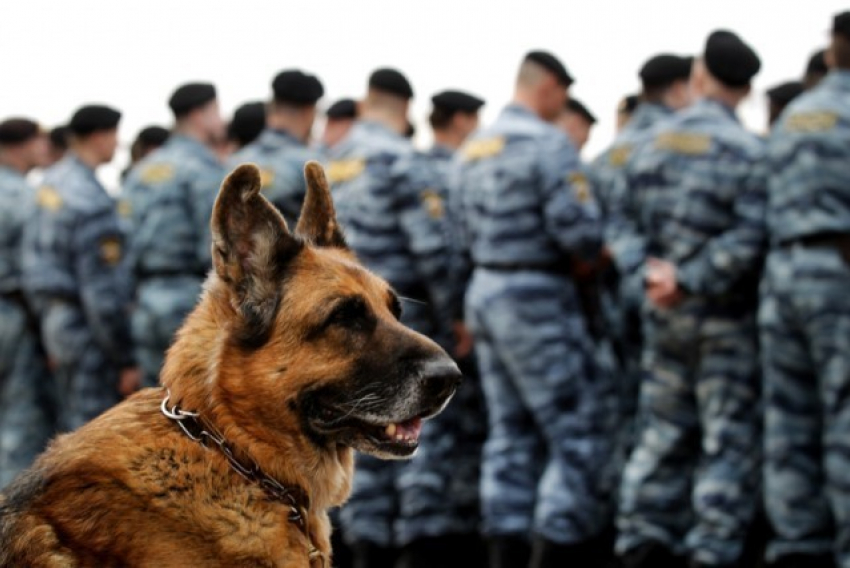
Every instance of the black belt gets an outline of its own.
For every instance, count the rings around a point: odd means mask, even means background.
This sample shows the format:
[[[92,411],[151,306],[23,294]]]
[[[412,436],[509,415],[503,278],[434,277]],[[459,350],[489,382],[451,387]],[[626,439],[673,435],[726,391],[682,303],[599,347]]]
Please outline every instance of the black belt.
[[[474,267],[500,272],[519,272],[524,271],[541,272],[560,275],[571,275],[571,270],[569,264],[565,263],[476,263]]]
[[[839,248],[850,247],[850,233],[830,232],[823,232],[787,240],[780,243],[780,247],[785,248],[791,248],[795,246],[799,246],[805,248]]]

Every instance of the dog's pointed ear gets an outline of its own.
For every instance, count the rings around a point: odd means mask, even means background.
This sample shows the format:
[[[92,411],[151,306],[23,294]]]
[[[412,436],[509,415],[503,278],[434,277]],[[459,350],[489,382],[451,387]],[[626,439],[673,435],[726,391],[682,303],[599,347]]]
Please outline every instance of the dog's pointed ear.
[[[328,183],[322,166],[317,161],[310,161],[305,164],[305,177],[307,184],[306,196],[296,228],[296,233],[309,240],[313,244],[320,247],[348,248],[343,235],[337,221],[333,203]]]
[[[228,175],[223,182],[213,210],[211,223],[213,263],[217,274],[234,292],[238,309],[243,314],[242,339],[247,343],[261,342],[270,331],[280,298],[280,283],[289,262],[296,256],[304,245],[289,232],[284,217],[260,194],[261,182],[259,169],[254,164],[243,164]]]

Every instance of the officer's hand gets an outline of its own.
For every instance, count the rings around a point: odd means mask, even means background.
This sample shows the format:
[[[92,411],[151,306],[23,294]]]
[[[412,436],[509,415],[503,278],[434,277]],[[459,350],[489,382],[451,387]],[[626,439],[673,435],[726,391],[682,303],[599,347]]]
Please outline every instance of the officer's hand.
[[[653,258],[649,258],[647,262],[646,283],[647,288],[646,292],[649,299],[655,306],[662,309],[674,307],[684,299],[684,294],[678,285],[675,265],[669,262],[662,260]]]
[[[454,354],[457,359],[464,359],[471,353],[473,346],[473,336],[462,321],[457,321],[453,323],[453,328],[455,339],[455,352]]]
[[[139,389],[141,382],[141,371],[137,367],[121,369],[118,389],[120,394],[125,397],[129,396]]]

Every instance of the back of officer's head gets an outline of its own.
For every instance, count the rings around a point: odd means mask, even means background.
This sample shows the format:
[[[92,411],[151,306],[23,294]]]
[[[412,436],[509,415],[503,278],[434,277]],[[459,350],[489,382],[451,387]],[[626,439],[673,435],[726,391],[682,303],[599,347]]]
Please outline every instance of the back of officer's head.
[[[269,127],[278,130],[284,130],[304,141],[308,139],[317,114],[317,103],[324,95],[324,88],[317,76],[305,72],[298,69],[290,69],[279,72],[272,81],[272,100],[269,105],[266,120]]]
[[[761,62],[755,51],[738,36],[734,33],[726,30],[717,30],[708,35],[702,58],[695,61],[691,81],[691,89],[698,96],[716,98],[734,106],[749,94],[752,80],[761,68]]]
[[[118,145],[118,127],[121,116],[121,112],[114,108],[105,105],[93,104],[80,107],[72,116],[68,124],[70,135],[70,145],[76,152],[85,154],[99,163],[107,163],[112,160]]]
[[[398,70],[393,68],[379,68],[370,75],[367,87],[367,93],[364,103],[364,111],[370,114],[377,113],[400,119],[406,120],[411,100],[414,96],[413,88],[406,76]]]
[[[34,168],[47,166],[49,162],[49,139],[47,133],[32,119],[16,117],[0,121],[0,162],[10,166],[24,174]]]
[[[832,37],[830,45],[826,53],[826,62],[829,67],[844,70],[850,69],[850,11],[838,14],[833,18]]]
[[[681,109],[690,103],[690,93],[689,84],[693,61],[693,57],[685,57],[672,54],[662,53],[649,58],[640,69],[638,75],[642,84],[641,101],[664,105],[675,110]]]
[[[225,125],[221,113],[215,87],[209,83],[188,83],[178,87],[169,98],[168,104],[173,114],[177,130],[200,139],[203,143],[214,143],[223,139],[225,134]]]
[[[562,62],[550,53],[538,50],[527,53],[521,62],[516,82],[514,101],[530,108],[544,120],[553,121],[557,119],[566,103],[568,96],[568,90],[573,81]]]

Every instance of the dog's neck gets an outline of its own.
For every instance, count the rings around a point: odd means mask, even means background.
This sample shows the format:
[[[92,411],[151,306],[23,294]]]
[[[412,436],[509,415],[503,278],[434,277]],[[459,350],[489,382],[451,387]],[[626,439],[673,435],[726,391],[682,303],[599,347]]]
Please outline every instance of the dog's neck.
[[[160,381],[171,393],[172,401],[185,410],[198,413],[222,435],[239,459],[256,462],[263,472],[282,484],[301,487],[307,494],[313,510],[322,510],[341,505],[349,496],[353,471],[353,451],[349,448],[337,446],[319,447],[303,433],[295,409],[282,407],[280,413],[292,412],[291,429],[284,431],[266,428],[262,416],[246,414],[235,394],[221,388],[225,373],[240,373],[240,363],[229,341],[229,328],[227,324],[233,317],[219,295],[227,293],[213,282],[205,290],[199,305],[187,319],[167,357]],[[249,385],[244,392],[251,392]]]

